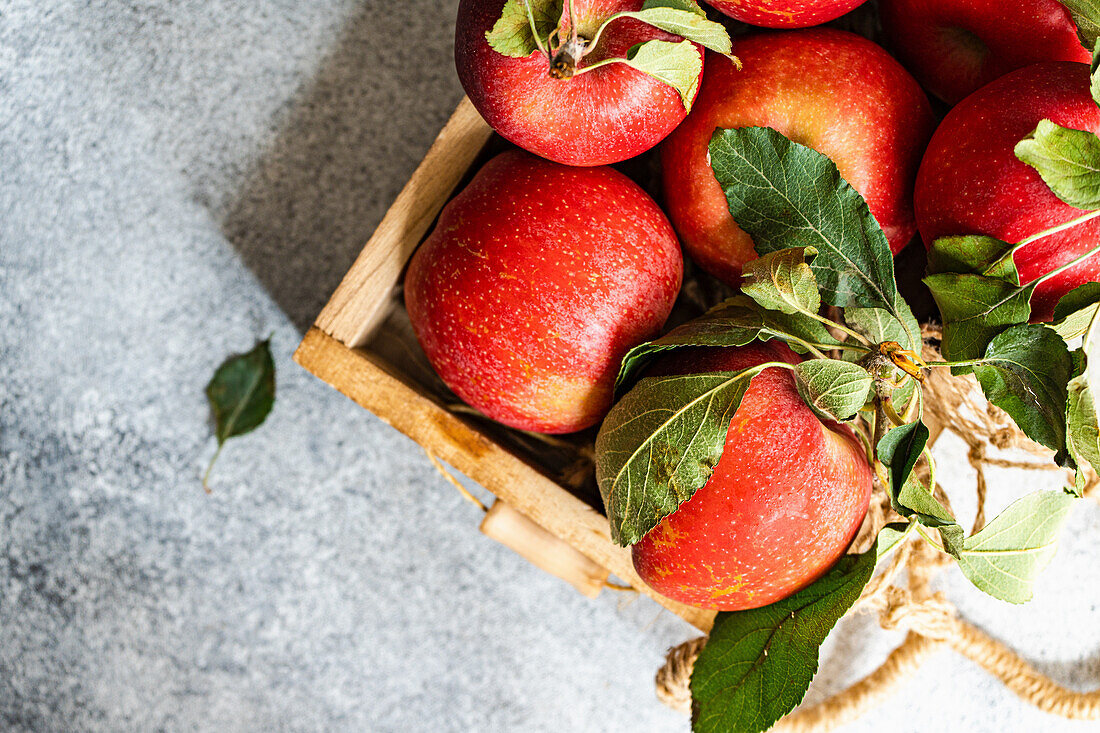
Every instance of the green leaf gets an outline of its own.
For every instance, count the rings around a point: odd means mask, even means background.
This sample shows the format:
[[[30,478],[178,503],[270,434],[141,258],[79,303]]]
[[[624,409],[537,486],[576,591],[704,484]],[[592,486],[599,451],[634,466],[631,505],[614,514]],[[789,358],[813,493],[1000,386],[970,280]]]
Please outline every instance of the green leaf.
[[[1012,504],[980,531],[965,540],[963,550],[958,559],[958,565],[966,577],[981,590],[999,599],[1013,603],[1022,603],[1032,599],[1034,578],[1051,560],[1055,554],[1058,537],[1075,500],[1073,496],[1059,491],[1039,491],[1025,496]]]
[[[897,296],[892,257],[885,237],[861,196],[841,176],[832,160],[810,148],[793,142],[771,128],[761,127],[716,130],[710,144],[712,168],[725,193],[731,213],[738,225],[752,236],[756,249],[762,255],[786,248],[812,246],[818,251],[812,265],[824,301],[843,308],[854,305],[884,308],[895,314]]]
[[[812,247],[796,247],[772,252],[745,264],[743,268],[741,290],[764,308],[790,314],[802,312],[816,314],[820,308],[820,296],[815,278],[807,259],[817,253]]]
[[[893,340],[909,351],[921,354],[923,345],[919,336],[921,327],[907,310],[903,314],[909,322],[903,325],[895,316],[880,308],[849,308],[844,310],[844,319],[849,327],[868,338],[873,344],[879,344]],[[903,411],[913,397],[916,389],[915,381],[910,379],[900,386],[893,389],[891,399],[899,411]],[[857,359],[863,354],[856,354]]]
[[[502,14],[491,29],[486,32],[486,38],[491,48],[505,56],[523,58],[539,50],[539,44],[546,48],[548,38],[557,27],[562,17],[563,7],[563,0],[507,0],[503,7]],[[527,4],[529,4],[532,17],[528,16]],[[534,21],[534,31],[531,25],[531,17]]]
[[[899,503],[899,497],[905,485],[908,481],[927,444],[930,434],[928,429],[920,420],[890,429],[881,439],[876,448],[876,455],[886,469],[889,480],[887,488],[893,508],[901,515],[907,517],[912,516],[914,510]]]
[[[942,353],[950,361],[972,360],[981,357],[989,342],[999,333],[1010,326],[1027,322],[1031,314],[1030,299],[1035,284],[1020,287],[1008,281],[974,274],[942,273],[923,278],[937,304],[943,319]],[[969,373],[970,368],[951,368],[954,374]]]
[[[764,317],[754,303],[743,297],[736,297],[723,302],[700,317],[676,327],[658,339],[635,346],[624,356],[616,383],[616,389],[619,394],[630,386],[652,361],[665,352],[684,347],[733,347],[745,345],[760,337],[764,328]]]
[[[889,479],[888,492],[893,509],[902,516],[915,519],[923,525],[938,529],[946,551],[957,557],[962,548],[964,532],[949,511],[935,498],[930,489],[919,482],[911,474],[927,444],[929,432],[926,426],[918,421],[894,428],[881,439],[877,448],[877,456],[886,468]]]
[[[1059,0],[1068,9],[1077,27],[1078,35],[1085,48],[1093,48],[1100,33],[1100,0]]]
[[[845,556],[816,582],[782,601],[757,609],[718,614],[706,645],[696,660],[690,683],[693,701],[692,723],[695,733],[759,733],[766,730],[801,701],[818,667],[820,646],[829,632],[857,599],[873,573],[877,554],[873,549],[862,554]]]
[[[1061,298],[1054,309],[1052,327],[1067,341],[1084,335],[1093,321],[1100,305],[1100,283],[1094,282],[1087,282],[1075,288]]]
[[[933,494],[930,488],[921,483],[912,475],[912,471],[930,436],[927,429],[920,421],[891,429],[879,443],[878,456],[885,466],[889,477],[888,493],[893,510],[904,517],[913,519],[921,524],[938,530],[945,551],[957,557],[962,548],[964,533],[953,516]]]
[[[894,315],[880,308],[858,308],[854,307],[844,310],[844,319],[849,327],[868,338],[874,345],[889,341],[897,342],[908,350],[920,353],[922,344],[919,338],[914,338],[914,334],[920,334],[919,325],[914,318],[911,323],[903,325]]]
[[[928,274],[946,273],[971,273],[1006,280],[1018,286],[1020,284],[1018,272],[1013,259],[1009,255],[1014,245],[995,238],[981,235],[942,236],[933,242],[928,254]]]
[[[705,13],[697,4],[680,2],[657,2],[649,0],[640,11],[618,13],[606,22],[622,17],[630,17],[703,46],[718,53],[728,56],[732,51],[732,43],[728,33],[723,25],[707,19]],[[694,4],[694,8],[686,7]]]
[[[905,517],[916,516],[920,522],[926,526],[935,527],[957,524],[955,519],[940,501],[936,499],[927,486],[910,476],[897,495],[897,511]]]
[[[645,377],[614,406],[604,421],[596,439],[596,475],[610,523],[612,539],[622,545],[634,544],[708,481],[724,449],[729,425],[752,379],[773,362],[740,371]]]
[[[855,416],[869,400],[873,382],[873,378],[867,370],[857,364],[835,359],[811,359],[795,365],[796,383],[800,395],[816,414],[828,420],[845,421]]]
[[[791,317],[777,311],[766,311],[746,296],[738,295],[723,302],[702,316],[675,328],[660,338],[634,347],[624,356],[616,384],[616,393],[621,394],[630,386],[653,360],[665,352],[680,348],[700,346],[729,347],[743,346],[757,339],[764,341],[777,337],[799,350],[797,339],[819,345],[827,349],[839,344],[819,322],[811,319]]]
[[[1070,381],[1067,387],[1067,410],[1066,414],[1067,432],[1067,449],[1078,467],[1075,485],[1076,493],[1080,496],[1084,486],[1084,477],[1081,470],[1086,462],[1100,473],[1100,425],[1095,404],[1087,373],[1083,372]]]
[[[647,0],[643,3],[642,10],[654,8],[670,8],[690,12],[700,16],[706,16],[706,12],[699,4],[696,0]]]
[[[1011,327],[994,338],[986,350],[983,363],[974,367],[974,372],[988,400],[1005,410],[1029,438],[1058,452],[1066,448],[1066,427],[1067,385],[1072,375],[1073,365],[1066,343],[1050,327],[1040,324],[1024,324]]]
[[[1083,347],[1074,353],[1074,376],[1067,385],[1066,440],[1069,453],[1076,465],[1075,489],[1078,495],[1082,495],[1086,478],[1082,469],[1086,462],[1100,473],[1100,427],[1092,385],[1100,385],[1100,320],[1094,307],[1092,319],[1084,331]]]
[[[275,396],[275,368],[270,349],[270,338],[257,343],[250,352],[230,356],[217,369],[205,390],[212,411],[218,448],[205,473],[203,483],[206,488],[210,472],[226,440],[250,432],[262,424],[273,407]]]
[[[1062,127],[1044,118],[1038,123],[1037,128],[1015,146],[1016,157],[1036,170],[1054,193],[1064,202],[1077,208],[1089,210],[1100,208],[1100,138],[1090,132]]]
[[[875,549],[876,557],[876,563],[895,549],[908,534],[910,525],[899,523],[893,523],[883,526],[876,539]]]
[[[613,60],[623,63],[676,89],[686,110],[690,112],[692,103],[699,85],[703,64],[703,55],[691,41],[672,42],[659,40],[651,40],[635,46],[629,51],[626,58]]]

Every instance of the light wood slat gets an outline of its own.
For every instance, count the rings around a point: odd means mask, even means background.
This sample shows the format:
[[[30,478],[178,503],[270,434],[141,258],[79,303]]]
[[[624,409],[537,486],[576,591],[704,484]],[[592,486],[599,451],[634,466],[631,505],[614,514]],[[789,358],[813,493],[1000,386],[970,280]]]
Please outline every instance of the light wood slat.
[[[587,597],[594,598],[600,594],[609,575],[609,571],[595,562],[572,546],[543,528],[525,515],[498,499],[491,506],[480,525],[482,533],[511,549],[536,567],[569,583],[579,592]]]
[[[316,326],[349,346],[362,346],[385,316],[391,290],[406,263],[456,186],[487,142],[492,131],[467,98],[463,99],[368,241],[317,319]]]

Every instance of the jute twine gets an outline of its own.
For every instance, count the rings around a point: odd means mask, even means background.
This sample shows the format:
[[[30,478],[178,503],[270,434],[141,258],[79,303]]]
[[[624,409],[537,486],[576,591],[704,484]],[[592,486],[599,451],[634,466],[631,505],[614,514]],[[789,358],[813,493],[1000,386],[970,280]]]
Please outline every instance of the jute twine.
[[[942,593],[931,591],[931,580],[953,560],[927,543],[908,540],[894,551],[888,563],[868,584],[850,612],[876,613],[882,628],[908,630],[906,638],[877,669],[843,691],[819,703],[797,710],[780,720],[772,730],[787,733],[816,733],[832,730],[851,721],[882,702],[933,653],[949,647],[981,666],[1024,700],[1046,712],[1077,720],[1100,720],[1100,689],[1085,693],[1066,689],[1038,672],[1011,649],[961,618]],[[1051,452],[1029,441],[1002,410],[986,403],[973,377],[952,377],[946,369],[932,369],[925,382],[925,418],[934,440],[946,429],[967,443],[969,461],[976,471],[978,509],[973,532],[985,526],[984,505],[988,486],[985,469],[990,466],[1031,470],[1063,470],[1052,464]],[[691,709],[689,682],[693,665],[706,640],[701,636],[671,649],[656,677],[657,696],[668,706],[688,714]],[[876,486],[866,520],[851,550],[858,553],[869,548],[882,525],[902,519],[893,513],[883,487]],[[1035,461],[1012,460],[990,454],[990,449],[1017,449],[1035,456]],[[940,333],[935,327],[925,327],[926,343],[938,340]],[[1085,492],[1092,494],[1100,481],[1092,475]],[[939,358],[935,349],[926,345],[926,358]],[[947,504],[943,489],[936,483],[937,498]]]

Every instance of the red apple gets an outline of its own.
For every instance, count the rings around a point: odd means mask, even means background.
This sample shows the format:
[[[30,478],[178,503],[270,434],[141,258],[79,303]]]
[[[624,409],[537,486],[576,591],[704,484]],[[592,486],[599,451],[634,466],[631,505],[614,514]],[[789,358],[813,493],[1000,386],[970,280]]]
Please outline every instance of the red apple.
[[[572,432],[595,424],[609,409],[619,362],[629,348],[656,335],[668,317],[682,280],[682,258],[673,230],[658,206],[637,184],[611,168],[570,168],[517,151],[509,151],[492,158],[443,210],[436,227],[412,258],[405,278],[405,302],[416,336],[437,373],[459,397],[488,416],[512,427],[549,433]]]
[[[690,605],[721,610],[740,610],[764,606],[791,595],[816,580],[842,556],[860,528],[872,490],[872,471],[861,443],[846,425],[822,422],[800,398],[791,371],[769,367],[754,378],[728,429],[724,451],[707,483],[633,547],[634,567],[645,582],[661,594]],[[797,363],[800,359],[783,344],[770,342],[733,349],[703,348],[684,350],[656,362],[647,375],[744,369],[770,360]]]
[[[983,234],[1012,243],[1082,215],[1082,211],[1062,202],[1053,194],[1034,169],[1016,158],[1013,147],[1045,118],[1065,127],[1100,133],[1100,111],[1089,93],[1089,66],[1070,62],[1045,62],[1011,72],[982,88],[954,107],[935,132],[920,168],[915,189],[916,216],[926,247],[942,235]],[[1022,282],[1027,283],[1081,255],[1100,242],[1100,220],[1093,220],[1028,244],[1013,256]],[[1100,256],[1094,256],[1038,286],[1032,298],[1032,320],[1050,320],[1058,298],[1084,282],[1100,280]]]
[[[500,17],[506,0],[460,0],[456,29],[455,56],[460,82],[477,110],[500,135],[530,152],[561,163],[579,166],[605,165],[633,157],[655,146],[684,119],[687,113],[680,95],[672,86],[618,62],[584,72],[561,78],[546,55],[537,51],[524,58],[509,57],[492,49],[485,36]],[[609,24],[594,49],[575,69],[590,66],[606,58],[624,57],[634,45],[651,40],[682,40],[631,18],[620,18]],[[580,39],[590,42],[604,20],[619,11],[639,11],[644,0],[573,0]]]
[[[898,58],[928,90],[952,105],[982,86],[1015,69],[1045,60],[1089,62],[1091,54],[1082,47],[1069,11],[1057,0],[1030,0],[1026,2],[1006,2],[1002,0],[881,0],[879,8],[884,29]]]
[[[705,0],[714,8],[731,17],[748,24],[770,28],[800,28],[818,25],[833,20],[861,5],[866,0]]]
[[[661,147],[666,209],[688,253],[706,270],[731,284],[738,284],[743,263],[757,257],[751,238],[736,225],[728,210],[727,201],[710,167],[708,145],[715,129],[765,125],[832,158],[847,181],[862,194],[896,254],[909,242],[916,230],[912,209],[912,182],[933,124],[929,105],[919,86],[897,62],[874,43],[851,33],[826,28],[749,36],[740,40],[736,49],[745,67],[740,72],[726,64],[708,63],[699,96],[690,115]]]

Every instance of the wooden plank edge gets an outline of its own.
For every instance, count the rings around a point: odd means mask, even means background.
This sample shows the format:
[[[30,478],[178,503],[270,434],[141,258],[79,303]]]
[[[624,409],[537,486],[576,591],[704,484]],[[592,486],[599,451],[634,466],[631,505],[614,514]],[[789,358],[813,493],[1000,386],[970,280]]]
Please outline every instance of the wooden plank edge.
[[[483,534],[507,547],[538,568],[567,582],[583,595],[592,598],[597,597],[604,587],[609,575],[609,570],[598,564],[564,540],[556,536],[502,500],[496,499],[485,515],[479,528]]]
[[[491,136],[492,131],[468,99],[464,97],[382,219],[316,320],[316,325],[349,346],[361,346],[385,316],[391,290],[406,262],[457,185]]]
[[[565,541],[592,560],[701,630],[708,631],[713,622],[714,612],[680,604],[652,591],[634,571],[629,549],[613,544],[606,517],[475,429],[411,387],[361,350],[351,348],[314,326],[306,334],[294,355],[295,361],[315,375],[446,461],[549,532]]]

